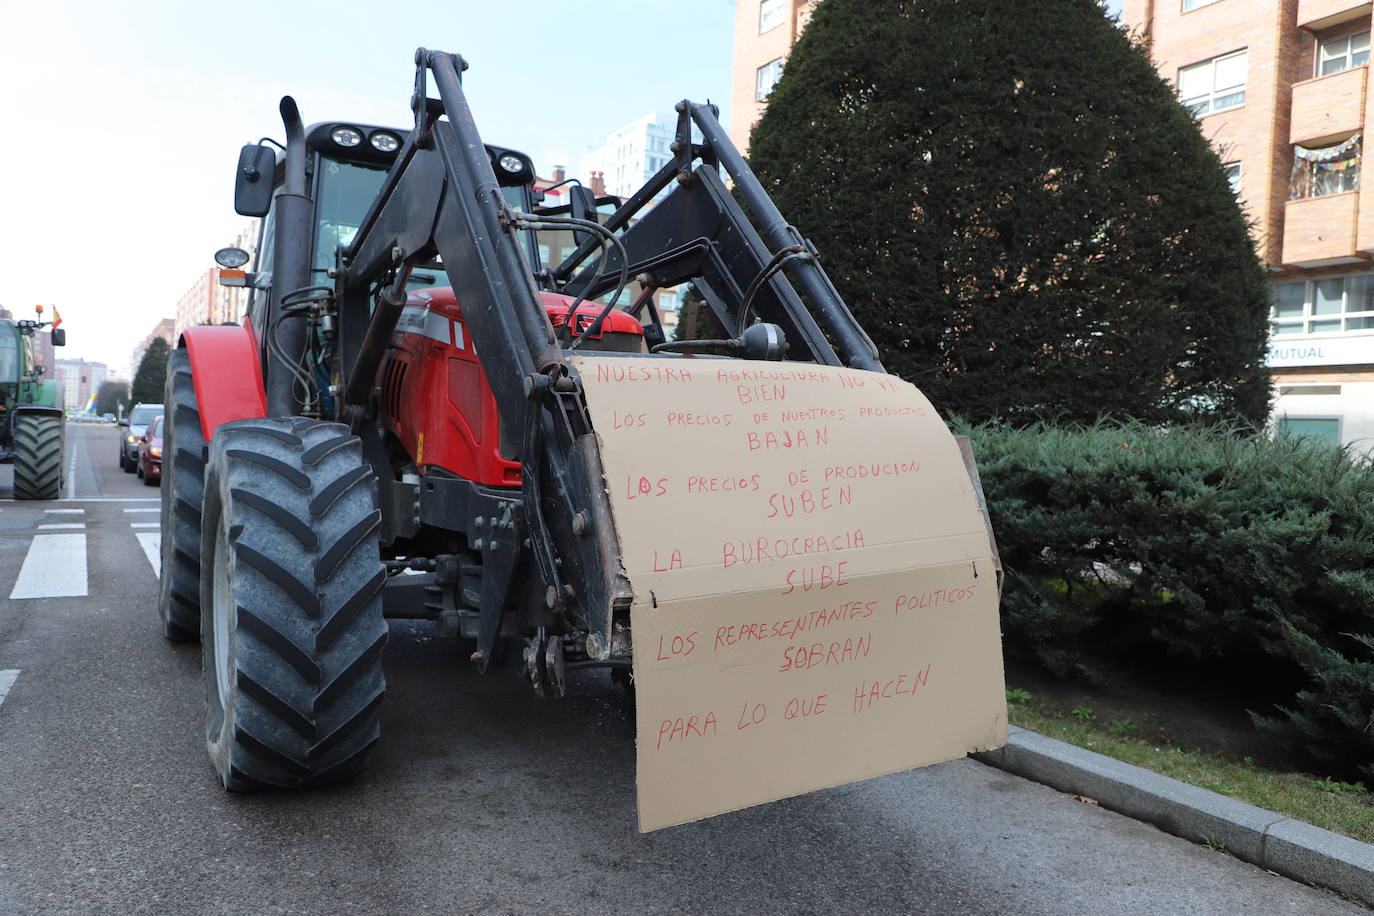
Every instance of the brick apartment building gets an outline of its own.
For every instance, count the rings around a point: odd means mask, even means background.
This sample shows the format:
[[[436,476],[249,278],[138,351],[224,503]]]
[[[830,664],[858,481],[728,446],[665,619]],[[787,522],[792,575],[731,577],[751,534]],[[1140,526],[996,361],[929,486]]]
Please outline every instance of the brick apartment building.
[[[1374,452],[1374,184],[1363,188],[1360,175],[1366,120],[1374,125],[1374,93],[1368,90],[1372,2],[1356,0],[1123,0],[1122,24],[1146,42],[1155,65],[1197,114],[1204,132],[1221,154],[1234,189],[1254,224],[1258,250],[1272,272],[1274,296],[1269,363],[1276,375],[1275,426]],[[814,9],[814,0],[737,0],[733,54],[731,138],[743,150],[791,49]]]
[[[737,0],[734,30],[730,123],[729,135],[732,141],[741,151],[747,151],[749,134],[762,113],[766,99],[781,75],[785,59],[810,18],[816,0]]]
[[[1374,186],[1361,182],[1362,146],[1374,96],[1367,91],[1372,3],[1353,0],[1124,0],[1122,24],[1145,41],[1154,64],[1198,116],[1205,134],[1219,151],[1248,216],[1254,221],[1258,250],[1271,270],[1274,295],[1269,359],[1276,381],[1275,425],[1374,452]]]

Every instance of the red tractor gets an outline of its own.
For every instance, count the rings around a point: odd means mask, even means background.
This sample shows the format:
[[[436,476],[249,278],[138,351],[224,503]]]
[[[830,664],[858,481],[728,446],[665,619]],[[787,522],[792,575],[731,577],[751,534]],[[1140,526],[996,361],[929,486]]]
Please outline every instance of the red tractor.
[[[282,157],[261,142],[243,147],[236,175],[236,210],[265,219],[255,265],[237,248],[219,253],[225,281],[253,288],[244,325],[188,328],[171,356],[165,402],[160,615],[168,639],[202,641],[209,752],[226,789],[308,785],[354,773],[378,739],[386,618],[422,618],[474,643],[473,661],[484,670],[504,655],[524,669],[541,695],[560,695],[567,667],[608,667],[625,681],[631,663],[630,584],[622,567],[593,424],[570,353],[632,355],[653,367],[681,365],[694,352],[882,371],[875,349],[829,282],[810,245],[780,215],[720,126],[714,106],[680,102],[672,161],[603,220],[590,194],[574,186],[569,206],[541,209],[528,157],[481,141],[461,87],[462,58],[420,49],[409,131],[332,121],[305,128],[290,98],[280,104],[287,139]],[[687,283],[724,334],[712,341],[669,342],[654,294]],[[554,264],[540,258],[551,246],[570,251]]]

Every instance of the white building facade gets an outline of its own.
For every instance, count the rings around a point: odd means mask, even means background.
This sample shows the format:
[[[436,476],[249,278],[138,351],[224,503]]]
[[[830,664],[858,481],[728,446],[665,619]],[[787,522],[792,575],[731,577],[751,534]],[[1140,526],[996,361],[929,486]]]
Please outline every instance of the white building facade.
[[[584,183],[590,185],[592,176],[599,173],[603,179],[606,193],[624,198],[635,192],[673,157],[671,146],[675,136],[677,113],[654,112],[645,115],[607,134],[604,144],[582,156],[580,174]]]

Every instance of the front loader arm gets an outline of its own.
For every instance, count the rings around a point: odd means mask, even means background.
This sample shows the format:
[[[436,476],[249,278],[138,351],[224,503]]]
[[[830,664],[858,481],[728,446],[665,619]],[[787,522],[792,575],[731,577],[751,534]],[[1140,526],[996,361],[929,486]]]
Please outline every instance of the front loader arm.
[[[340,362],[346,415],[360,430],[376,410],[373,388],[376,372],[403,306],[410,268],[441,258],[494,395],[506,440],[518,444],[523,480],[517,530],[523,528],[534,563],[546,587],[545,608],[555,632],[566,615],[589,632],[588,653],[603,659],[609,655],[615,609],[627,610],[632,596],[623,573],[591,423],[578,378],[564,362],[516,235],[513,213],[506,204],[457,76],[466,66],[459,56],[422,50],[417,52],[416,125],[352,244],[341,256],[336,285],[340,314]],[[482,643],[493,641],[500,622],[500,607],[483,609]],[[425,98],[426,73],[432,73],[441,98],[438,103]],[[453,528],[466,530],[469,520],[454,520]],[[380,479],[388,482],[393,475],[388,467]]]

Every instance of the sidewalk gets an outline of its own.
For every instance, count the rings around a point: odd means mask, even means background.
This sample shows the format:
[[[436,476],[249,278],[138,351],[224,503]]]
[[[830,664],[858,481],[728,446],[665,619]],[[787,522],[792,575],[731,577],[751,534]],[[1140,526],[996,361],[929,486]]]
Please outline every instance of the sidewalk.
[[[1311,825],[1012,725],[1006,746],[972,756],[982,762],[1063,791],[1092,798],[1104,807],[1155,825],[1168,832],[1190,840],[1222,848],[1238,858],[1300,882],[1326,887],[1374,906],[1374,846]]]

